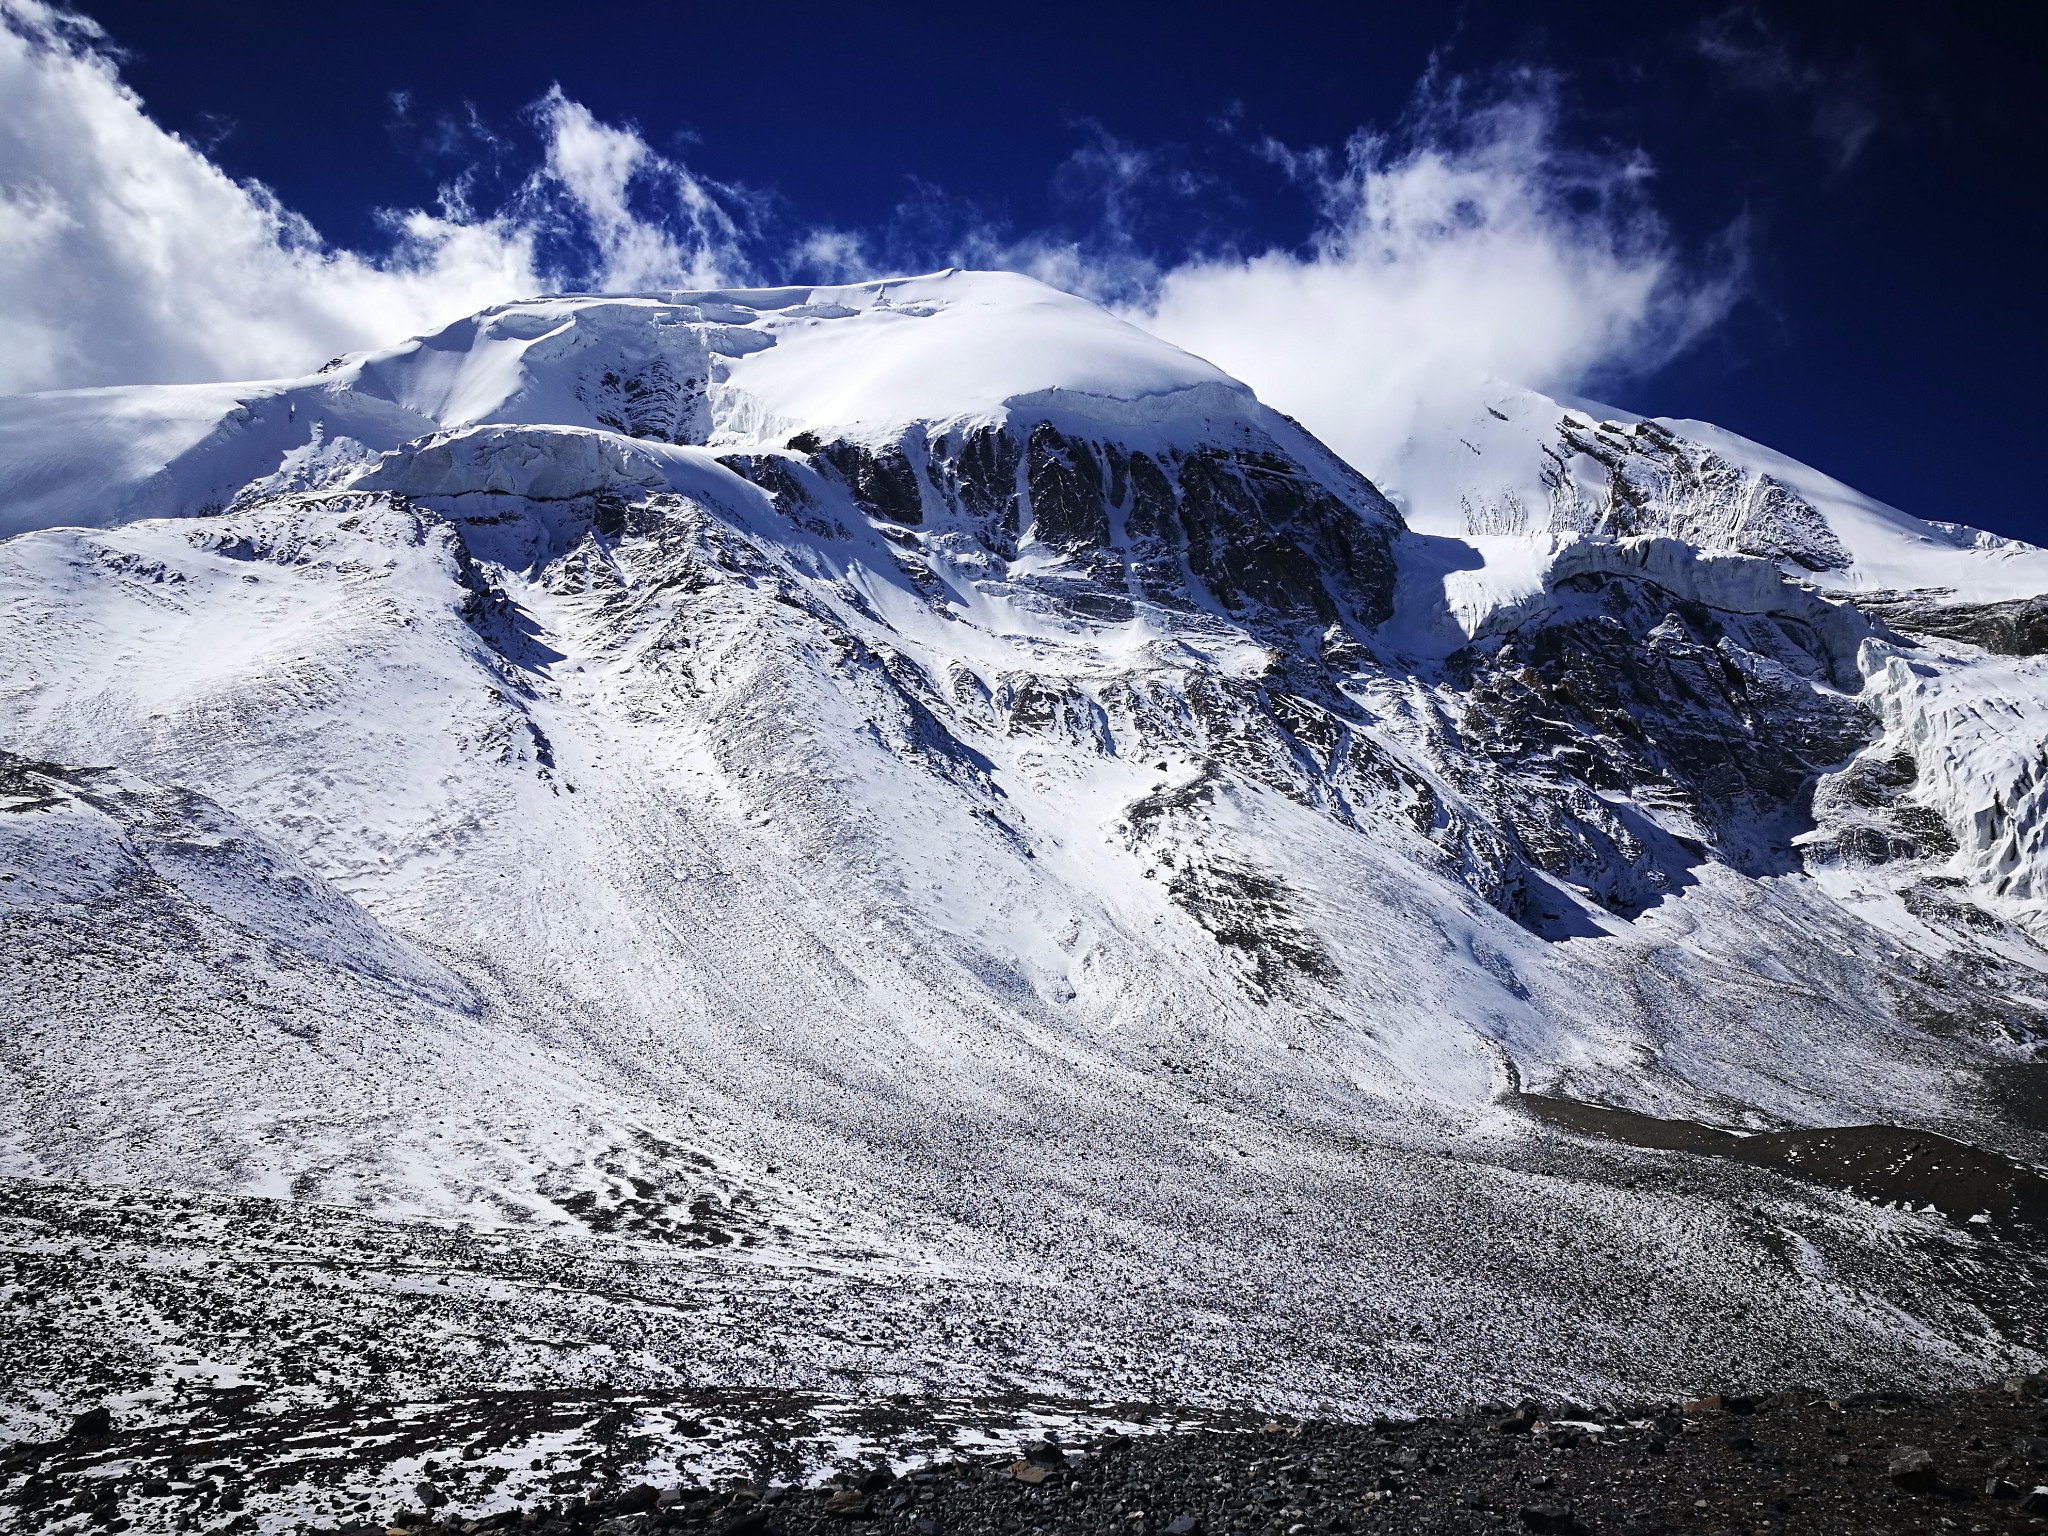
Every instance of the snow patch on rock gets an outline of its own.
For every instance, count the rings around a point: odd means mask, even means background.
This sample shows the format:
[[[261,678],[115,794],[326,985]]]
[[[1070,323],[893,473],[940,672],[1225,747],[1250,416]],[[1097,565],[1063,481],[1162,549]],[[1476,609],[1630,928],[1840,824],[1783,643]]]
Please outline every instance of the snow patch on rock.
[[[2048,931],[2048,663],[2033,657],[1962,658],[1904,654],[1878,639],[1866,641],[1858,661],[1867,679],[1865,697],[1884,723],[1888,739],[1917,762],[1925,802],[1942,813],[1958,842],[1957,864],[1979,890],[2037,931]]]

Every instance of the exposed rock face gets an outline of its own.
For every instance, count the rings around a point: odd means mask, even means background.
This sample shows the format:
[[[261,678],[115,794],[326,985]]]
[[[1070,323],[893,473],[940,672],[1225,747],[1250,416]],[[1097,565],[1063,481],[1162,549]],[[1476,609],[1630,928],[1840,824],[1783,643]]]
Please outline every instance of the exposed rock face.
[[[1686,817],[1716,857],[1750,874],[1770,873],[1796,865],[1791,838],[1811,828],[1809,799],[1820,776],[1856,754],[1873,736],[1870,716],[1831,686],[1835,662],[1810,627],[1785,615],[1729,615],[1626,576],[1588,575],[1569,581],[1575,601],[1491,645],[1453,657],[1455,674],[1468,695],[1466,731],[1476,758],[1504,771],[1502,782],[1533,778],[1580,791],[1565,804],[1593,805],[1601,794],[1621,794]],[[1649,852],[1622,818],[1609,814],[1590,827],[1556,811],[1522,837],[1537,866],[1574,882],[1603,880],[1598,867],[1620,855],[1636,879],[1655,879],[1642,862]],[[1605,891],[1610,902],[1628,905],[1630,884],[1628,880]],[[1598,845],[1607,856],[1586,868],[1584,851]],[[1509,803],[1552,803],[1550,796],[1522,796]],[[1526,810],[1509,818],[1525,825]]]
[[[925,765],[961,762],[977,722],[1110,760],[1176,753],[1205,765],[1205,795],[1229,781],[1255,783],[1326,815],[1352,835],[1413,837],[1480,898],[1540,935],[1571,936],[1550,880],[1627,919],[1684,887],[1703,857],[1758,876],[1801,868],[1819,786],[1878,736],[1878,723],[1841,685],[1854,678],[1853,641],[1870,631],[1852,611],[1787,586],[1763,561],[1704,562],[1671,541],[1569,549],[1545,595],[1444,661],[1432,712],[1377,722],[1346,689],[1392,599],[1394,522],[1379,502],[1348,506],[1298,464],[1223,450],[1153,457],[1068,436],[1043,423],[1027,435],[990,428],[904,451],[798,439],[789,452],[723,456],[720,462],[766,492],[791,523],[845,541],[861,513],[887,532],[892,560],[937,611],[951,609],[962,581],[1041,551],[1052,574],[1010,577],[1004,587],[1070,622],[1129,623],[1137,602],[1200,627],[1214,614],[1269,645],[1259,676],[1228,676],[1191,660],[1090,676],[1012,671],[984,681],[965,671],[949,695],[904,658],[880,670]],[[1204,860],[1184,836],[1162,887],[1226,947],[1252,957],[1246,985],[1265,995],[1285,976],[1332,977],[1342,970],[1295,922],[1283,886],[1235,853]],[[472,519],[472,497],[504,495],[504,475],[534,434],[481,429],[364,477],[437,494],[495,557],[525,560],[575,539],[552,513],[545,531],[511,502]],[[640,485],[659,471],[621,455],[532,454],[534,502],[577,484],[592,533],[698,544],[693,570],[730,562],[732,545],[704,545],[705,519]],[[1942,848],[1938,815],[1909,805],[1896,812],[1920,834],[1885,843],[1866,823],[1845,827],[1813,857],[1931,856]],[[1186,804],[1155,799],[1131,806],[1132,846],[1153,845]],[[827,607],[804,609],[842,655],[868,654],[868,646]],[[550,582],[586,582],[590,562],[579,553]],[[612,583],[631,567],[612,557],[601,568]],[[1263,914],[1270,942],[1256,943],[1250,925]]]
[[[1937,591],[1859,594],[1853,599],[1858,608],[1904,634],[1965,642],[1998,655],[2048,655],[2048,595],[1988,603],[1956,602],[1950,594]]]
[[[1680,438],[1653,420],[1634,423],[1586,422],[1568,415],[1560,428],[1551,477],[1554,527],[1576,526],[1621,536],[1664,534],[1702,547],[1792,562],[1814,571],[1837,569],[1850,563],[1847,552],[1819,510],[1770,475],[1746,472],[1710,450]]]
[[[1956,838],[1939,811],[1910,797],[1920,782],[1919,765],[1910,753],[1903,751],[1888,757],[1874,751],[1858,757],[1845,770],[1824,778],[1814,799],[1814,813],[1831,828],[1826,838],[1806,843],[1805,856],[1813,862],[1873,866],[1902,862],[1945,859],[1957,852]]]
[[[1010,562],[1029,544],[1063,558],[1073,578],[1067,600],[1091,617],[1128,618],[1130,599],[1182,608],[1212,606],[1255,622],[1260,616],[1368,631],[1391,615],[1398,514],[1361,479],[1340,496],[1306,467],[1274,448],[1195,447],[1154,454],[1068,432],[1044,420],[1030,427],[982,426],[882,448],[799,433],[789,447],[812,456],[868,516],[898,525],[966,537],[987,556]]]
[[[1852,563],[1849,553],[1820,509],[1772,474],[1742,465],[1654,420],[1608,421],[1567,410],[1543,429],[1531,445],[1538,460],[1533,484],[1473,490],[1463,497],[1464,526],[1472,535],[1516,535],[1547,532],[1556,536],[1671,537],[1708,551],[1745,554],[1821,572],[1842,570]]]
[[[923,521],[923,508],[915,471],[901,450],[892,448],[876,452],[850,442],[822,443],[815,434],[800,433],[791,439],[791,448],[816,455],[839,480],[858,507],[869,516],[912,527]]]
[[[702,442],[710,420],[701,375],[680,374],[667,358],[621,360],[602,367],[584,389],[596,424],[625,435],[668,442]]]

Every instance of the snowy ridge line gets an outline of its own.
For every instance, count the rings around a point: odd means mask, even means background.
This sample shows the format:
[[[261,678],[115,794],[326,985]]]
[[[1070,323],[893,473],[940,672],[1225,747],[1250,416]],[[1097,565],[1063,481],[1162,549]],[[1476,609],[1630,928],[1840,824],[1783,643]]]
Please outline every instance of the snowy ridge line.
[[[1945,588],[1958,602],[1994,602],[2048,591],[2048,552],[1950,521],[1925,521],[1870,498],[1817,469],[1704,422],[1639,416],[1592,402],[1562,402],[1490,379],[1474,379],[1468,397],[1425,418],[1399,453],[1369,469],[1414,528],[1427,535],[1492,543],[1561,543],[1584,537],[1671,536],[1711,551],[1748,554],[1778,562],[1790,576],[1841,592]]]

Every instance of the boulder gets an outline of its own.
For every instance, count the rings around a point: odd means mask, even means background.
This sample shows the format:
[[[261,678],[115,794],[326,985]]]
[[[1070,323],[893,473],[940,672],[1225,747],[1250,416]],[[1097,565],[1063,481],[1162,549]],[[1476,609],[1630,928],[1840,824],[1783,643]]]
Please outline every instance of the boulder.
[[[1911,1492],[1922,1493],[1933,1492],[1939,1485],[1939,1478],[1932,1455],[1922,1447],[1900,1446],[1893,1451],[1887,1465],[1887,1476],[1893,1483]]]

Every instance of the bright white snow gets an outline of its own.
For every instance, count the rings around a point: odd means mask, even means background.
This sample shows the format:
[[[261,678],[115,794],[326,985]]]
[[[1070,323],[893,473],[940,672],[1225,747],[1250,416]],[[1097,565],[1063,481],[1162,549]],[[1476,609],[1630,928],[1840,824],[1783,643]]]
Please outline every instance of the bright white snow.
[[[1734,1373],[1763,1360],[1951,1372],[1978,1368],[1916,1245],[1949,1242],[1936,1221],[1785,1183],[1637,1187],[1633,1152],[1548,1154],[1511,1096],[1524,1087],[1744,1126],[1877,1120],[1995,1134],[1971,1084],[2024,1049],[2048,960],[1921,901],[1932,877],[1974,886],[1992,920],[2042,900],[2040,669],[1951,645],[1907,653],[1829,593],[1928,570],[1962,593],[2034,591],[2030,553],[1933,532],[1739,440],[1491,391],[1466,456],[1402,465],[1403,531],[1353,473],[1211,366],[1023,277],[953,273],[849,288],[534,300],[280,384],[80,392],[0,403],[0,749],[19,755],[1,811],[6,1167],[23,1175],[261,1193],[496,1230],[604,1233],[712,1303],[694,1337],[706,1369],[822,1391],[856,1358],[877,1390],[1040,1388],[1200,1402],[1421,1403],[1449,1383],[1623,1391],[1703,1360]],[[1632,722],[1565,729],[1553,763],[1495,742],[1466,682],[1491,656],[1646,592],[1666,619],[1641,645],[1721,680],[1728,731],[1766,743],[1868,710],[1868,743],[1816,775],[1907,752],[1920,773],[1908,796],[1956,829],[1956,853],[1813,873],[1722,862],[1671,788],[1611,782]],[[932,457],[982,425],[1092,436],[1102,454],[1273,482],[1287,507],[1339,507],[1363,552],[1390,533],[1392,618],[1360,635],[1316,608],[1269,621],[1217,602],[1193,562],[1291,570],[1280,536],[1178,549],[1171,591],[1129,582],[1137,493],[1107,499],[1108,538],[1070,548],[1025,519],[1000,549],[941,501]],[[796,434],[908,455],[921,520],[871,517]],[[1622,527],[1591,464],[1604,452],[1680,488]],[[817,1343],[846,1308],[873,1321],[873,1347]],[[1995,1040],[1955,1020],[1995,996],[2017,1023]],[[1510,827],[1562,828],[1542,876]],[[995,493],[1031,498],[1045,459],[1011,462]],[[112,766],[105,789],[56,765]]]

